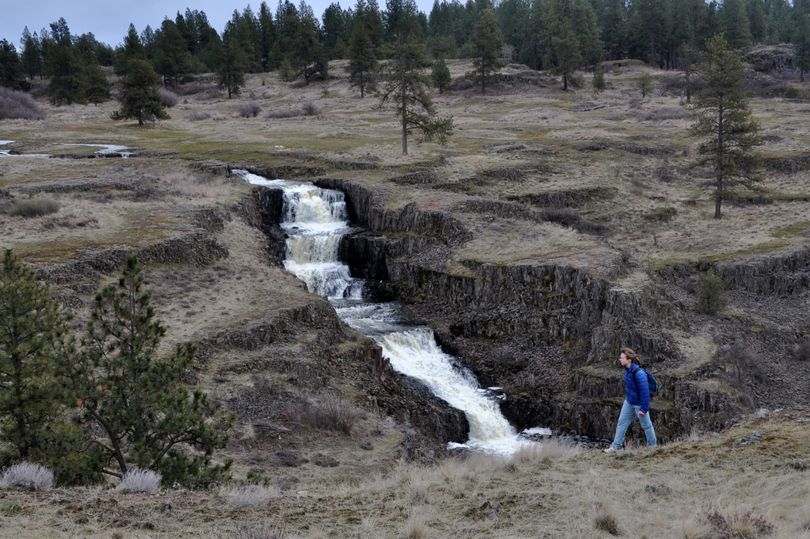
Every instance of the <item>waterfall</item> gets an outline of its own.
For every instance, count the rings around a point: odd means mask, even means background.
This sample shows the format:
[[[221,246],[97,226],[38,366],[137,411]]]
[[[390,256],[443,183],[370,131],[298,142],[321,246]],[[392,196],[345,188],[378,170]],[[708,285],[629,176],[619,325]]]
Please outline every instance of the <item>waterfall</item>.
[[[339,191],[319,188],[310,183],[284,180],[270,180],[243,170],[234,170],[236,174],[251,184],[279,188],[284,192],[282,227],[287,234],[285,268],[307,284],[308,290],[328,298],[341,318],[350,326],[374,339],[380,346],[394,369],[425,384],[435,395],[465,413],[470,427],[469,440],[463,444],[451,444],[495,454],[510,454],[530,442],[519,436],[500,411],[497,401],[489,392],[481,388],[472,372],[462,367],[456,359],[439,348],[430,327],[409,325],[404,321],[397,303],[371,303],[362,298],[363,280],[352,278],[348,266],[339,260],[339,245],[343,236],[354,231],[348,221],[344,194]]]

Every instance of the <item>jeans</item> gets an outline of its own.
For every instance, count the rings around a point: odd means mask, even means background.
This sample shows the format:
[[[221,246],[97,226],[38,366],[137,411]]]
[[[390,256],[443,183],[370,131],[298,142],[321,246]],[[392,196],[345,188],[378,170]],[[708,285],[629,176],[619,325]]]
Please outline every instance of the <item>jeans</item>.
[[[643,416],[639,416],[640,406],[632,405],[625,399],[620,413],[612,446],[615,449],[620,449],[623,444],[626,432],[633,420],[634,416],[638,418],[645,433],[648,447],[652,447],[656,445],[657,441],[653,425],[651,420],[649,411]]]

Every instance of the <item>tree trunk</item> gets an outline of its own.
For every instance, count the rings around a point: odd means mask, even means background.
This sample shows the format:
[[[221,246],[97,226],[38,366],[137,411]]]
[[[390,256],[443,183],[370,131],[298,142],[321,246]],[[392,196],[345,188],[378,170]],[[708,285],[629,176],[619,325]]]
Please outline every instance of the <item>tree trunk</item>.
[[[485,74],[483,66],[480,73],[481,79],[481,90],[482,94],[485,94],[485,85],[486,79]]]
[[[568,90],[568,78],[566,73],[563,73],[563,81],[564,87],[563,85],[563,90],[566,91]]]
[[[805,72],[804,68],[800,68],[800,80],[801,82],[805,82],[805,78],[804,76]]]
[[[721,105],[718,110],[718,145],[717,152],[716,175],[715,210],[714,219],[721,219],[721,209],[723,189],[723,170],[724,148],[724,109]]]
[[[407,117],[405,89],[405,84],[404,79],[401,83],[401,97],[402,119],[402,147],[403,155],[408,155],[407,132]]]
[[[363,73],[361,70],[360,75],[360,83],[361,99],[364,98],[364,82]]]

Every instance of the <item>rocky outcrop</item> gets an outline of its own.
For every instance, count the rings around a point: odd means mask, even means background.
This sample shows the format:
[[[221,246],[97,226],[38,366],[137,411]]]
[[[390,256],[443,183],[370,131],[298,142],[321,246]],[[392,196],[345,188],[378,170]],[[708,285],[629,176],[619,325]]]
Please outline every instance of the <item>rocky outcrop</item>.
[[[356,275],[377,279],[388,279],[413,316],[431,322],[440,345],[468,365],[484,384],[502,386],[508,398],[502,405],[505,414],[520,428],[542,425],[602,438],[611,437],[623,393],[621,372],[613,363],[619,347],[628,345],[640,352],[659,378],[662,388],[654,403],[657,430],[664,440],[679,436],[696,426],[707,428],[722,426],[745,406],[734,392],[701,385],[702,374],[676,370],[686,359],[671,331],[689,332],[691,313],[662,286],[650,281],[627,289],[589,271],[558,263],[502,265],[468,262],[450,267],[447,263],[454,247],[470,237],[459,221],[438,212],[423,212],[411,204],[397,210],[386,210],[370,189],[346,180],[320,180],[320,186],[339,189],[345,192],[353,220],[371,230],[345,240],[342,252]],[[588,190],[542,200],[542,204],[577,204],[596,194]],[[482,209],[497,211],[501,206],[512,210],[512,204],[494,202]]]
[[[810,246],[805,246],[780,254],[752,257],[746,260],[729,262],[702,262],[690,264],[675,264],[659,270],[660,277],[669,282],[685,285],[694,280],[696,276],[712,270],[722,279],[727,289],[737,289],[758,294],[771,294],[786,296],[801,294],[810,287]]]
[[[206,266],[228,255],[227,249],[221,245],[205,231],[174,237],[138,249],[128,248],[116,248],[104,249],[83,254],[68,262],[48,266],[38,269],[38,278],[57,284],[71,283],[79,279],[88,282],[88,276],[96,276],[96,279],[90,279],[88,283],[91,289],[95,289],[99,275],[117,272],[125,263],[128,256],[135,255],[141,264],[186,264],[196,266]]]

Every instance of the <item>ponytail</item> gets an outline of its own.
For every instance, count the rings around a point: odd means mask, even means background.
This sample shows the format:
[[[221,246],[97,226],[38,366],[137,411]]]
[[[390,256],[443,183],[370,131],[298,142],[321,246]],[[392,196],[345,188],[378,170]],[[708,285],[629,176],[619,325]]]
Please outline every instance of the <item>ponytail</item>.
[[[625,356],[631,360],[631,362],[636,364],[640,367],[642,366],[640,357],[635,351],[627,347],[625,347],[620,351],[625,354]]]

